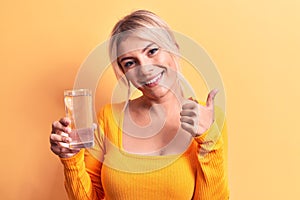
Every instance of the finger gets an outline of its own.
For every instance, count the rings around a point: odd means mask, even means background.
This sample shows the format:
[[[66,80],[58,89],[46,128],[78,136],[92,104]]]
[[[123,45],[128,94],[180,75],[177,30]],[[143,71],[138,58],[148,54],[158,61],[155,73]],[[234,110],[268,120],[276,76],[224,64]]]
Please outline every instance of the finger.
[[[182,110],[180,113],[180,114],[182,117],[185,116],[194,117],[198,116],[197,113],[197,111],[195,110]]]
[[[65,126],[69,126],[71,123],[71,122],[70,118],[66,117],[62,118],[58,121]]]
[[[187,102],[182,105],[182,109],[193,109],[197,107],[199,105],[194,101],[188,100]]]
[[[213,89],[208,95],[206,103],[207,108],[208,107],[213,107],[214,105],[214,99],[217,93],[218,93],[218,89]]]
[[[92,129],[95,130],[98,128],[97,124],[95,123],[92,124]]]
[[[196,123],[194,119],[195,118],[185,117],[181,117],[180,120],[182,123],[186,123],[192,125],[193,127]]]
[[[63,142],[59,142],[57,143],[60,147],[69,149],[70,148],[70,144],[68,143]]]
[[[60,134],[62,135],[56,134],[51,134],[50,137],[50,143],[54,143],[63,142],[68,143],[72,141],[72,139],[70,137],[66,136],[68,134],[64,135],[65,133]]]
[[[71,132],[71,128],[62,124],[60,121],[56,121],[52,123],[52,133],[59,134],[59,132],[64,132],[69,133]]]

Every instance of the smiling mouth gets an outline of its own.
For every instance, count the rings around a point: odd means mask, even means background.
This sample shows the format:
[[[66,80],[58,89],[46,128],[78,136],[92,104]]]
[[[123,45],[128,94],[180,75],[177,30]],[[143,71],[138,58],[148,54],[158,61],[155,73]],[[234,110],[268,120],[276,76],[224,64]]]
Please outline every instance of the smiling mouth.
[[[157,76],[152,79],[148,81],[143,83],[143,85],[150,87],[154,87],[154,86],[158,85],[158,83],[161,78],[163,74],[163,72],[157,75]]]

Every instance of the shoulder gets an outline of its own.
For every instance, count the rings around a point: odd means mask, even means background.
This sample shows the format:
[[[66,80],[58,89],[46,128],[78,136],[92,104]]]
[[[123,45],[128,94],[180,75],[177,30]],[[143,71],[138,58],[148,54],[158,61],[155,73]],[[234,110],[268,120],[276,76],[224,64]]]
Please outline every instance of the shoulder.
[[[110,104],[106,104],[100,108],[100,109],[97,116],[98,116],[98,120],[100,118],[103,118],[114,114],[121,113],[123,110],[126,103],[127,102],[119,102],[121,103]]]

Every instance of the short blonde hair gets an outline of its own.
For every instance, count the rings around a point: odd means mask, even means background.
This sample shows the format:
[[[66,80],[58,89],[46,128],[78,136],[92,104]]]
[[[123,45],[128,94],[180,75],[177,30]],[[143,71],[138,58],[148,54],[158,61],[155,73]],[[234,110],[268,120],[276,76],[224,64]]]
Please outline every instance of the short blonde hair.
[[[112,65],[117,79],[124,77],[124,73],[122,68],[117,60],[118,56],[118,46],[121,42],[129,36],[133,36],[152,41],[161,47],[168,51],[177,53],[178,49],[178,45],[172,32],[170,28],[166,22],[152,12],[145,10],[137,10],[126,16],[122,19],[116,23],[111,33],[111,36],[109,42],[109,54]]]

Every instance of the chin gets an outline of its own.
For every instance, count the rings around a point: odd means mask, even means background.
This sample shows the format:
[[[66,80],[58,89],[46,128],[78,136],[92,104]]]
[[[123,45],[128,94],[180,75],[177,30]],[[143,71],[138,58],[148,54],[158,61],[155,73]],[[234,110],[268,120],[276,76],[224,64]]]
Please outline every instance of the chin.
[[[159,99],[164,97],[172,93],[173,94],[177,93],[176,92],[175,89],[177,85],[173,83],[174,84],[170,83],[169,82],[168,86],[164,86],[158,85],[154,87],[150,88],[139,88],[141,92],[142,92],[144,96],[149,98],[159,100]]]
[[[157,99],[157,100],[162,98],[166,96],[170,91],[171,90],[163,88],[159,88],[154,91],[148,92],[150,91],[145,91],[143,92],[144,96],[148,97],[152,99]]]

